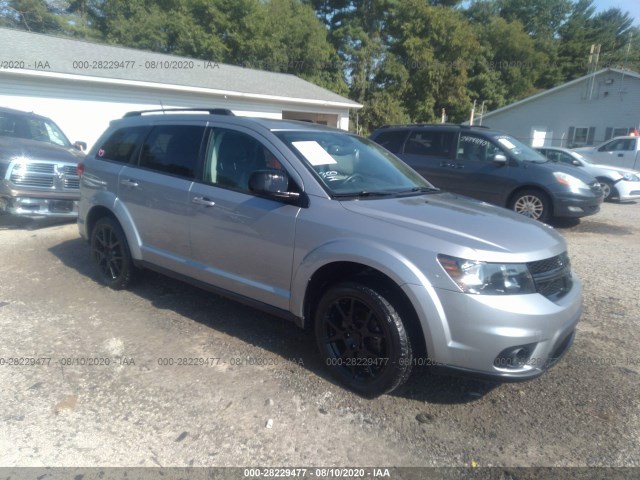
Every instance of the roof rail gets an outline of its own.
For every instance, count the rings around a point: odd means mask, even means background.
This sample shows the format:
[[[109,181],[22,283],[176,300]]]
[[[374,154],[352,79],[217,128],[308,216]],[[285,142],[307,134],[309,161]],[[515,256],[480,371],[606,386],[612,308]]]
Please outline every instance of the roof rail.
[[[169,108],[167,109],[155,109],[139,111],[133,111],[125,113],[124,118],[137,116],[141,116],[147,113],[162,113],[185,112],[207,112],[211,114],[232,116],[236,116],[231,110],[222,108]]]
[[[483,126],[477,125],[470,126],[457,123],[409,123],[405,124],[387,124],[378,128],[391,128],[414,127],[431,127],[438,126],[453,127],[476,128],[474,127],[485,128],[489,128],[489,127],[482,125]]]

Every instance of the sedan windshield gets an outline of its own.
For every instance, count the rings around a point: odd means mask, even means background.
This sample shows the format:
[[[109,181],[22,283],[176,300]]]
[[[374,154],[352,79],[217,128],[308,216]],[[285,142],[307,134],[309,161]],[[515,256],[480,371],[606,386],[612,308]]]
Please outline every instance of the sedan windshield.
[[[317,131],[282,131],[274,133],[289,146],[292,150],[316,176],[327,192],[332,196],[343,198],[351,196],[363,198],[373,198],[401,194],[419,194],[428,191],[438,191],[431,184],[396,157],[369,140],[348,133]]]
[[[507,135],[494,136],[495,139],[502,148],[508,151],[511,156],[519,160],[537,163],[544,163],[549,160],[544,156],[530,147],[511,136]]]
[[[19,138],[45,142],[69,148],[71,144],[67,138],[54,122],[40,118],[17,115],[10,113],[0,112],[0,136]]]

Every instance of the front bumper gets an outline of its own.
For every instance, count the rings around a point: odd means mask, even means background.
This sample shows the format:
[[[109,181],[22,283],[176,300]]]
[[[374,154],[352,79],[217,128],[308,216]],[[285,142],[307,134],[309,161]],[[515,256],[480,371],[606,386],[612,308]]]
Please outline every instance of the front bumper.
[[[575,332],[575,328],[582,312],[582,286],[574,275],[572,289],[562,298],[554,302],[539,294],[501,296],[497,295],[473,295],[436,288],[430,291],[419,286],[406,286],[405,290],[412,299],[424,302],[425,307],[419,314],[425,334],[429,365],[502,381],[519,381],[535,378],[556,363],[571,346]],[[525,357],[514,363],[504,361],[504,352],[526,346],[529,352]],[[438,302],[432,302],[434,292]]]
[[[598,196],[592,195],[586,196],[563,193],[554,195],[553,210],[554,217],[565,217],[578,218],[595,214],[599,212],[603,197],[602,195]]]
[[[640,199],[640,182],[634,181],[621,180],[613,184],[617,194],[615,197],[620,201],[631,201]]]
[[[0,212],[16,216],[34,218],[76,218],[78,214],[78,199],[54,198],[44,198],[24,196],[16,197],[0,197]]]

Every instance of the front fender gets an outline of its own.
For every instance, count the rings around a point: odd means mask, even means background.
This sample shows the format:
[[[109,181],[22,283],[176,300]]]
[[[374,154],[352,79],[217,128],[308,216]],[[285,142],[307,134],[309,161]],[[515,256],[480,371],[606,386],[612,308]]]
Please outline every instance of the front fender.
[[[291,297],[291,312],[300,318],[304,318],[304,304],[311,277],[323,267],[332,263],[341,262],[356,263],[374,269],[388,277],[402,289],[411,303],[419,319],[428,351],[435,352],[437,345],[447,345],[451,338],[443,307],[432,284],[420,269],[402,254],[384,245],[372,241],[353,238],[346,238],[331,241],[319,246],[306,254],[293,274]]]

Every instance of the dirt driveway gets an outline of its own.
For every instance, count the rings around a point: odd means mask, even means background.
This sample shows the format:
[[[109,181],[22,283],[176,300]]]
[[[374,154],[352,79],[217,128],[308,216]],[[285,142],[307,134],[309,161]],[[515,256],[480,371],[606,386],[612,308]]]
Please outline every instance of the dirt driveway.
[[[568,241],[573,267],[584,283],[584,312],[574,346],[562,362],[539,379],[525,383],[497,385],[418,372],[398,392],[372,401],[360,398],[334,385],[324,372],[312,338],[289,323],[150,272],[131,291],[115,292],[98,285],[89,257],[89,247],[79,238],[75,224],[43,226],[6,224],[0,227],[0,418],[0,466],[281,466],[640,466],[640,217],[640,204],[604,204],[601,213],[572,226],[558,227]]]

